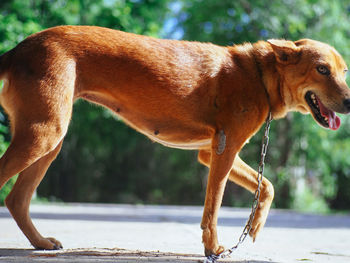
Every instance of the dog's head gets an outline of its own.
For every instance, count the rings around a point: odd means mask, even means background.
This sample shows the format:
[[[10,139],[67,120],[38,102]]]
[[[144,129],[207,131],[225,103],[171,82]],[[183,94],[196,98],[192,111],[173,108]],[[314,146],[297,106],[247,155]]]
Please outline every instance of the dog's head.
[[[326,44],[316,41],[307,39],[303,39],[295,42],[283,40],[267,40],[272,48],[276,58],[277,69],[283,83],[281,94],[287,107],[292,110],[296,110],[303,113],[311,113],[316,122],[323,127],[335,130],[339,128],[340,124],[340,119],[335,113],[350,113],[350,90],[347,85],[345,80],[347,69],[346,64],[338,52],[332,47]]]

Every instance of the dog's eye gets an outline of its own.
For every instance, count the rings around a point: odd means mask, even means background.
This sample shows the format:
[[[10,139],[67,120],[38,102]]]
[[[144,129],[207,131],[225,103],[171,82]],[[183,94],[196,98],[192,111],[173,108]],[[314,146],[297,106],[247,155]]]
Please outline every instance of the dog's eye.
[[[328,75],[330,74],[330,70],[325,66],[318,66],[317,69],[318,72],[323,75]]]

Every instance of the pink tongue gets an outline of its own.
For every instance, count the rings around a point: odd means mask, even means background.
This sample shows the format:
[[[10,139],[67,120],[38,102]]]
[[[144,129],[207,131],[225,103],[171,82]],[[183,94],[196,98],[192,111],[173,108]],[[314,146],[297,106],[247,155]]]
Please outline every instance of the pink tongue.
[[[318,104],[320,108],[321,115],[328,118],[329,128],[333,130],[337,130],[340,126],[341,125],[341,121],[339,117],[332,111],[325,107],[320,100],[316,97],[317,99]]]

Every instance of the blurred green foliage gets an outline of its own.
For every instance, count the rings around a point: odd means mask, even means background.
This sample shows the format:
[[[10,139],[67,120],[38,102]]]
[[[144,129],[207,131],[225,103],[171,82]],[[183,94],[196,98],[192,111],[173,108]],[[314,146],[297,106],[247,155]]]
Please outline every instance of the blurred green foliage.
[[[222,45],[229,45],[269,38],[284,38],[294,40],[302,38],[312,38],[326,42],[336,47],[346,60],[350,61],[350,42],[349,17],[350,1],[312,0],[285,0],[268,2],[259,0],[129,0],[27,0],[1,0],[0,5],[0,53],[7,51],[27,36],[42,29],[56,25],[69,24],[98,25],[151,36],[213,42]],[[203,204],[207,169],[196,163],[196,152],[169,149],[154,143],[129,128],[108,111],[79,100],[75,105],[73,118],[61,152],[37,191],[40,196],[68,201],[110,202],[178,204]],[[294,208],[310,211],[326,211],[330,209],[350,209],[350,157],[349,118],[342,117],[343,125],[337,132],[322,129],[309,117],[297,113],[288,115],[286,119],[273,122],[266,174],[276,187],[275,208]],[[229,183],[224,200],[224,205],[246,206],[251,200],[251,193]],[[261,136],[259,132],[245,148],[240,156],[255,169],[258,164]],[[4,151],[10,138],[7,130],[8,124],[4,116],[0,121],[0,152]],[[0,191],[0,203],[9,190],[8,186]]]

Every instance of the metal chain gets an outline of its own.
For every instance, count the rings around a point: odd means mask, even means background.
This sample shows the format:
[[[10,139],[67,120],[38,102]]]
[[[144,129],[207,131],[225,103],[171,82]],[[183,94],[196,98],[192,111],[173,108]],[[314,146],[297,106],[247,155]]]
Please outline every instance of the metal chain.
[[[204,263],[215,263],[217,260],[228,257],[238,248],[240,244],[242,244],[251,230],[253,221],[257,210],[259,205],[259,201],[261,189],[261,184],[263,179],[263,175],[265,163],[265,158],[269,141],[269,134],[270,126],[272,119],[271,111],[269,114],[265,122],[265,129],[262,141],[261,152],[261,157],[258,169],[258,175],[257,177],[258,185],[254,195],[254,199],[251,210],[251,213],[248,220],[238,241],[233,247],[224,251],[217,255],[213,254],[207,257],[204,261]]]

